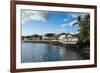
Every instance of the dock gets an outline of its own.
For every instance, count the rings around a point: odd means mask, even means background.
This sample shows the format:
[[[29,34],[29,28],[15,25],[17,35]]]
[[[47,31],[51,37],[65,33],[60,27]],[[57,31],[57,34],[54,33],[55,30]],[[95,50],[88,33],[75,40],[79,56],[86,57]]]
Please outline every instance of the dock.
[[[71,43],[67,42],[62,42],[55,40],[22,40],[22,42],[29,43],[29,42],[34,43],[45,43],[50,44],[57,45],[67,48],[79,48],[80,46],[80,45],[74,42],[69,42]]]

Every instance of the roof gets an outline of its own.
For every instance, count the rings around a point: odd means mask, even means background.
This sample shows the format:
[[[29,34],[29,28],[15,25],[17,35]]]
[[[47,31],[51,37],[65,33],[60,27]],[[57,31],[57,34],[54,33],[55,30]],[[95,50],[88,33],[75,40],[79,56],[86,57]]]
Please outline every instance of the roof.
[[[67,35],[67,37],[74,37],[71,35]]]
[[[66,37],[78,37],[78,35],[66,34],[61,35],[59,36]]]

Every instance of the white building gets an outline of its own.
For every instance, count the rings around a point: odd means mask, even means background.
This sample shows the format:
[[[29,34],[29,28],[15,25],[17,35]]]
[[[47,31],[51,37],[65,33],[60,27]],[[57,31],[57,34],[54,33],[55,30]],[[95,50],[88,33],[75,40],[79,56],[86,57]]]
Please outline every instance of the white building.
[[[70,33],[69,35],[63,34],[64,35],[60,35],[59,40],[59,42],[65,43],[76,44],[78,41],[78,37],[72,36]]]

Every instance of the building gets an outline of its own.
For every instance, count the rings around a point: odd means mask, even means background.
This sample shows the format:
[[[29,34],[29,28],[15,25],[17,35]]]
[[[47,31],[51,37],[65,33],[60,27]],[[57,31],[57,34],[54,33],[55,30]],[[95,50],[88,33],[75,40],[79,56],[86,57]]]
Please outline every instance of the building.
[[[64,35],[60,35],[59,38],[59,42],[65,43],[69,44],[67,43],[72,44],[76,44],[78,41],[78,37],[76,35],[66,34],[62,34]]]

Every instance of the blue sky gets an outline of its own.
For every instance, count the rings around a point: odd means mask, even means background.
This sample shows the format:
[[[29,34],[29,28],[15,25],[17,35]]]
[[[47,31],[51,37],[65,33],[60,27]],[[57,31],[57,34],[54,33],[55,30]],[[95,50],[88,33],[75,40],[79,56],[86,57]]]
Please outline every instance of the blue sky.
[[[38,11],[26,10],[22,10],[21,12],[22,20],[21,18],[22,22],[21,20],[22,24],[21,22],[22,28],[22,35],[26,36],[29,35],[37,34],[42,35],[46,33],[57,33],[55,34],[64,33],[62,32],[67,33],[78,33],[79,26],[77,24],[76,26],[72,26],[73,23],[77,22],[77,16],[81,15],[82,16],[86,15],[88,13],[77,13],[73,12],[75,13],[69,12],[62,12],[46,11]]]

